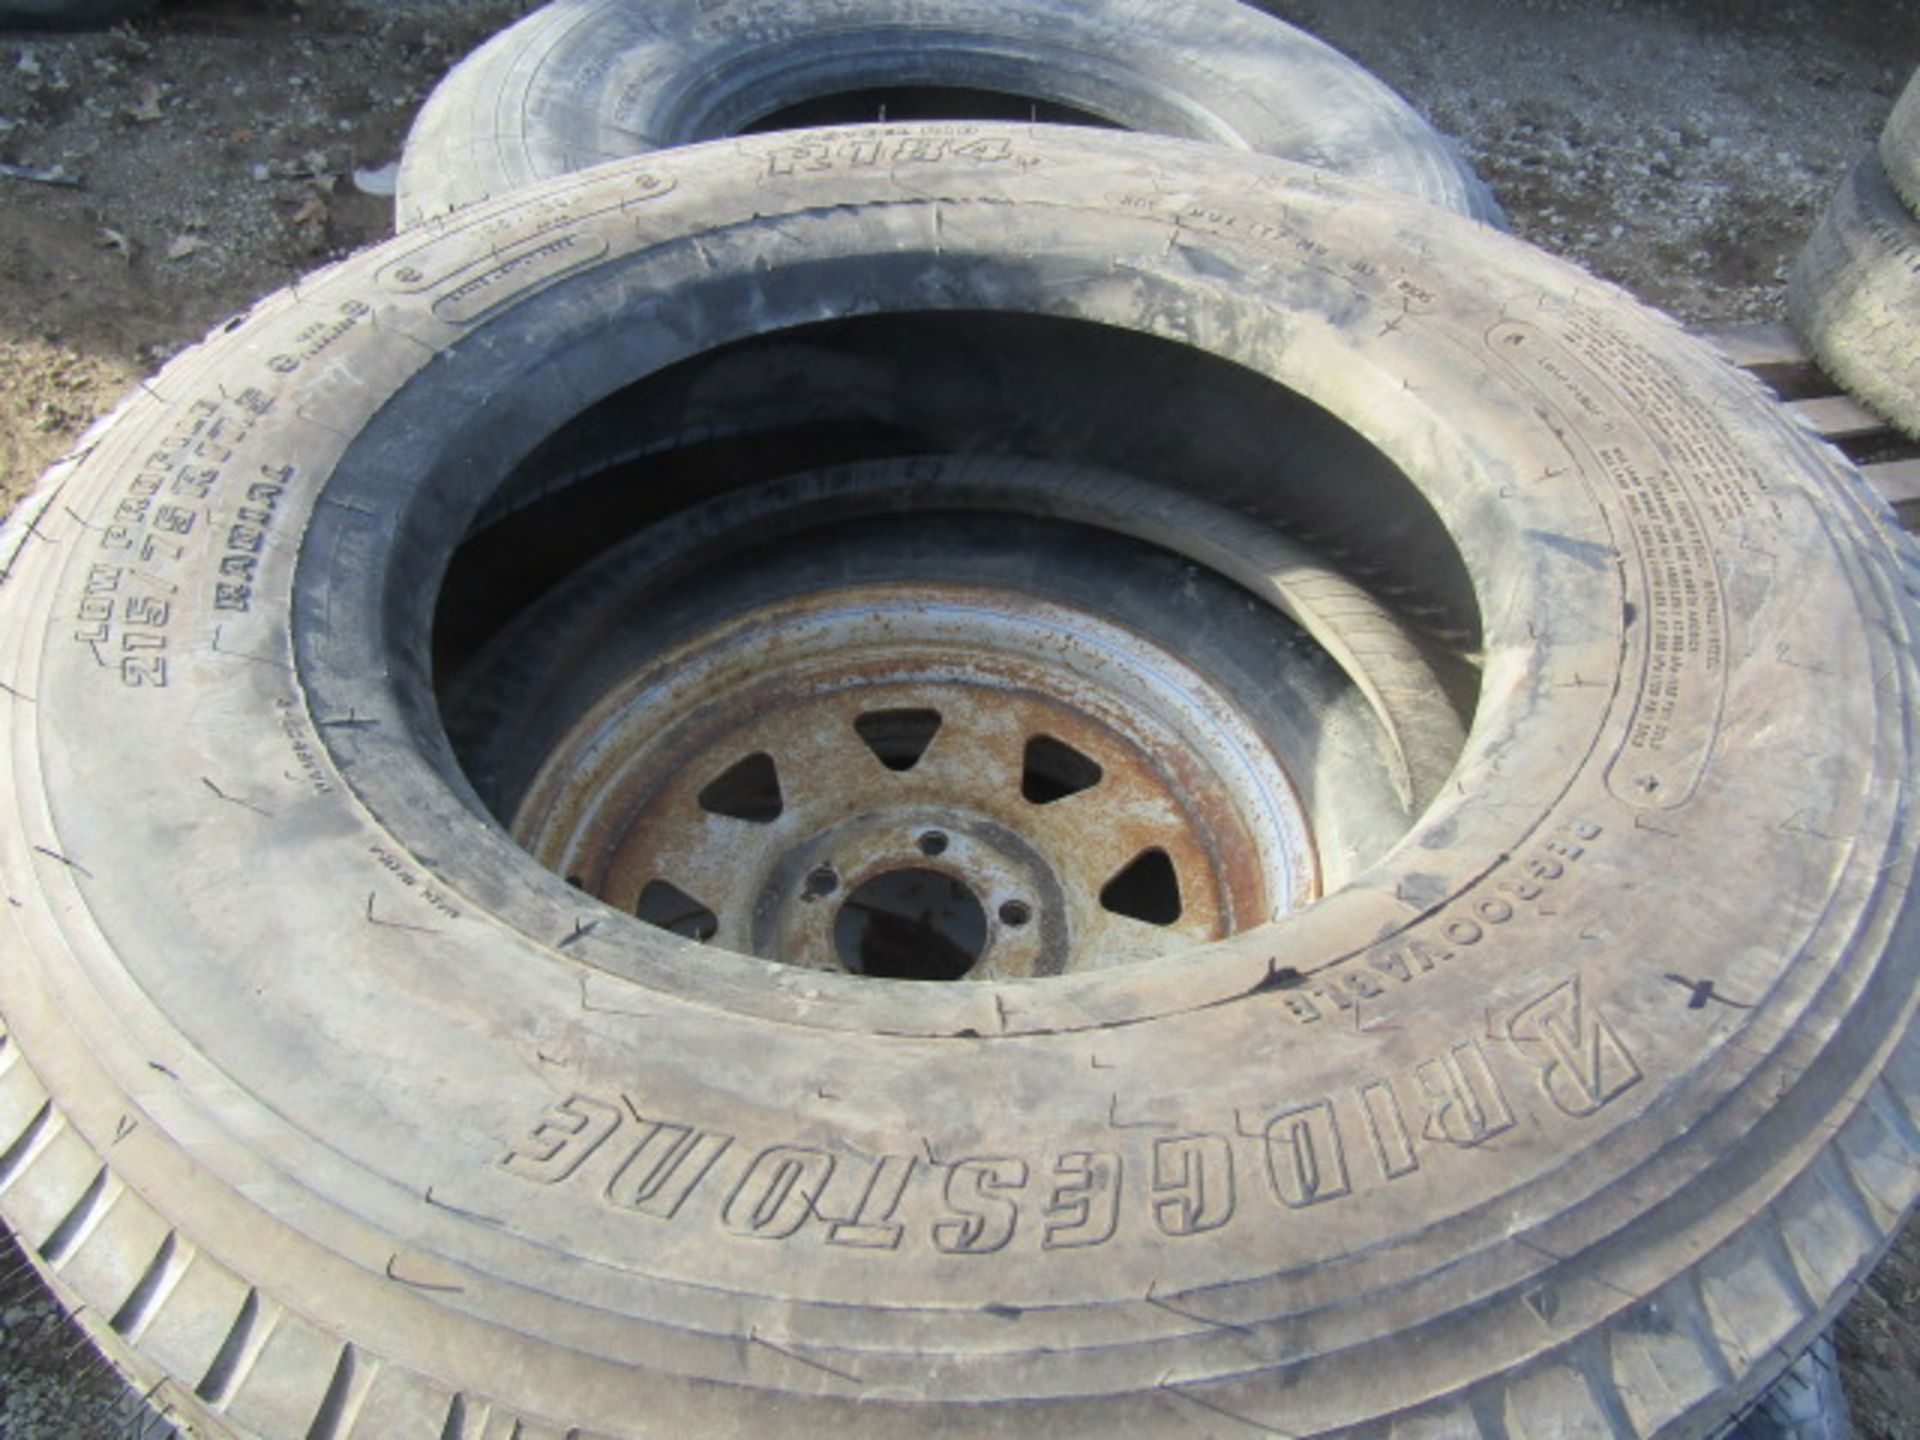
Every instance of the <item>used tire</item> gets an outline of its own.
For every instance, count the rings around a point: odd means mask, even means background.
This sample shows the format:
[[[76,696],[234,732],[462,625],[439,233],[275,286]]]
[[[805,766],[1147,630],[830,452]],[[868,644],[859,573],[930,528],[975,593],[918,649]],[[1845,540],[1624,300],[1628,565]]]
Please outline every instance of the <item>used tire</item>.
[[[896,127],[666,152],[529,192],[349,259],[179,358],[89,439],[0,533],[1,874],[0,1212],[125,1366],[212,1432],[254,1436],[1014,1435],[1703,1433],[1760,1392],[1862,1278],[1920,1189],[1914,818],[1915,555],[1858,477],[1703,347],[1602,284],[1510,240],[1302,168],[1171,141],[969,127]],[[578,894],[488,820],[438,721],[432,659],[435,601],[489,495],[531,495],[513,474],[576,421],[629,416],[642,490],[671,510],[734,483],[726,466],[667,464],[706,435],[696,403],[734,375],[795,376],[792,437],[853,436],[852,406],[904,416],[917,375],[859,357],[970,344],[983,328],[1079,362],[1090,407],[1031,423],[1032,393],[1010,394],[1015,452],[1183,486],[1329,555],[1476,673],[1474,725],[1441,793],[1388,852],[1318,903],[1182,954],[1038,981],[906,985],[716,953]],[[1093,404],[1159,364],[1158,417]]]
[[[640,536],[513,625],[467,688],[499,707],[463,759],[476,787],[531,855],[616,908],[735,951],[853,974],[976,982],[1078,973],[1174,952],[1298,909],[1384,852],[1410,823],[1382,733],[1359,692],[1299,629],[1197,566],[1156,546],[1011,508],[986,513],[946,505],[942,480],[962,491],[972,466],[925,460],[850,468],[720,500]],[[936,899],[925,917],[907,903],[876,935],[866,913],[893,893]],[[930,484],[912,510],[875,507],[909,475]],[[456,748],[472,722],[469,706],[445,707]],[[749,654],[756,704],[740,707],[741,663]],[[672,675],[672,699],[646,677]]]
[[[1774,1386],[1718,1440],[1856,1440],[1857,1433],[1851,1421],[1832,1335],[1823,1337],[1786,1371]]]
[[[1882,165],[1893,187],[1915,216],[1920,216],[1920,71],[1916,71],[1899,96],[1879,139],[1878,151]]]
[[[0,5],[0,27],[23,28],[82,28],[107,24],[147,12],[154,8],[156,0],[5,0]]]
[[[1184,706],[1144,670],[1130,680],[1085,662],[1074,668],[1067,708],[1087,714],[1093,691],[1106,688],[1130,715],[1153,711],[1219,779],[1217,810],[1259,811],[1258,778],[1222,752],[1229,731],[1279,762],[1267,789],[1299,807],[1298,830],[1312,835],[1313,865],[1292,866],[1274,826],[1256,818],[1240,847],[1266,850],[1299,880],[1238,908],[1270,919],[1349,879],[1391,846],[1437,789],[1461,739],[1458,717],[1403,627],[1330,569],[1176,493],[1149,509],[1128,506],[1163,494],[1114,477],[1021,462],[919,457],[799,475],[673,516],[584,570],[517,619],[442,699],[448,732],[480,797],[544,863],[624,909],[646,881],[611,886],[573,839],[595,810],[628,811],[627,797],[672,785],[624,775],[600,796],[583,794],[589,751],[615,750],[630,773],[642,751],[670,754],[670,769],[719,775],[750,753],[762,753],[779,774],[839,766],[845,795],[822,800],[821,815],[891,806],[951,836],[977,818],[1016,831],[1031,819],[1017,752],[965,732],[964,713],[981,702],[1010,717],[1022,702],[981,680],[996,658],[1034,652],[1018,635],[1037,613],[1050,614],[1038,652],[1051,657],[1061,634],[1115,625],[1111,647],[1143,646],[1153,671],[1184,670],[1188,692],[1213,691],[1223,707]],[[659,749],[667,717],[657,701],[600,703],[689,642],[754,612],[757,636],[798,619],[829,593],[912,626],[911,612],[939,605],[978,607],[984,626],[949,634],[941,655],[967,655],[982,676],[958,680],[938,665],[895,658],[886,688],[797,659],[824,647],[795,632],[755,677],[784,716],[763,724],[704,726],[701,743]],[[898,699],[858,705],[882,723],[910,695],[929,747],[891,757],[923,782],[887,800],[855,725],[824,746],[819,722],[794,714],[824,690],[843,697],[881,689]],[[1169,882],[1193,902],[1157,936],[1132,931],[1131,948],[1183,948],[1201,936],[1206,873],[1232,874],[1154,838]],[[722,944],[744,931],[749,903],[720,904],[758,850],[792,844],[786,837],[741,835],[700,901]],[[1080,808],[1118,826],[1127,759],[1110,754]],[[1097,912],[1060,943],[1046,974],[1104,962]],[[1251,533],[1222,572],[1187,558]],[[1060,887],[1090,899],[1119,865]],[[1006,973],[1006,964],[987,954],[968,978]],[[632,724],[636,743],[609,742],[610,728]],[[828,821],[786,820],[811,837]],[[1051,688],[1025,667],[1021,690]],[[1314,644],[1321,637],[1349,664],[1347,670]],[[1224,582],[1235,571],[1254,580],[1245,590]],[[1009,893],[1019,915],[1042,910]],[[1156,545],[1125,535],[1150,528]],[[741,938],[735,947],[778,956]]]
[[[733,135],[758,125],[786,129],[850,119],[1063,118],[1204,140],[1312,163],[1499,224],[1502,214],[1485,186],[1406,102],[1352,61],[1300,30],[1231,0],[843,0],[831,5],[795,5],[783,0],[732,0],[720,5],[634,5],[622,0],[557,0],[500,34],[460,65],[427,101],[404,150],[396,206],[402,228],[530,183],[619,157]]]
[[[1082,555],[1092,560],[1129,538],[1167,552],[1132,551],[1130,566],[1109,558],[1106,583],[1081,581],[1077,598],[1177,647],[1206,641],[1209,613],[1234,608],[1229,582],[1271,614],[1266,645],[1289,645],[1279,622],[1304,632],[1372,717],[1308,721],[1319,745],[1329,728],[1348,731],[1350,744],[1372,745],[1354,732],[1378,725],[1382,749],[1325,786],[1348,802],[1354,793],[1384,779],[1399,801],[1382,804],[1393,839],[1437,795],[1458,754],[1465,732],[1446,683],[1417,632],[1332,566],[1284,538],[1178,491],[1146,485],[1117,473],[977,456],[909,458],[796,474],[672,516],[588,564],[569,554],[565,582],[522,612],[474,658],[454,667],[443,654],[436,667],[461,672],[439,686],[445,719],[465,769],[490,811],[504,819],[519,807],[533,770],[584,712],[661,648],[665,632],[657,614],[663,592],[693,582],[703,556],[731,572],[750,547],[769,557],[777,541],[811,557],[791,584],[806,591],[830,573],[838,584],[877,561],[851,554],[829,567],[818,556],[851,526],[917,528],[936,536],[935,553],[920,559],[918,569],[943,575],[1012,564],[1021,594],[1052,593]],[[1050,563],[1038,546],[974,547],[963,555],[953,528],[981,515],[1027,517],[1078,539]],[[1304,704],[1317,716],[1341,703],[1302,667],[1280,666],[1314,687]],[[583,482],[562,489],[559,502],[579,514]],[[691,608],[700,616],[740,607],[708,598]],[[916,564],[903,559],[889,573],[911,581]],[[1222,643],[1220,664],[1244,666]],[[1295,771],[1313,770],[1305,755],[1296,755]],[[519,535],[533,528],[515,518],[510,528]],[[722,592],[746,582],[722,578]]]
[[[1920,223],[1893,191],[1877,158],[1870,154],[1858,164],[1828,206],[1795,263],[1788,282],[1788,316],[1823,368],[1842,386],[1912,438],[1920,439]]]

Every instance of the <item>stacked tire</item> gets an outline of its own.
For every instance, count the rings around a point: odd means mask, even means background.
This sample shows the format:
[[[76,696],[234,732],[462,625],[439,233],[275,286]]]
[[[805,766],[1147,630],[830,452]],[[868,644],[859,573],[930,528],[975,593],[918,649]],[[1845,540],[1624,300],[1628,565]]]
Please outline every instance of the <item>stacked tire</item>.
[[[1796,264],[1789,281],[1789,314],[1817,359],[1835,380],[1909,436],[1920,440],[1920,278],[1920,75],[1918,71],[1899,97],[1875,147],[1856,166],[1826,209]]]
[[[1499,224],[1498,204],[1449,143],[1382,82],[1312,36],[1232,0],[1046,0],[1018,5],[999,0],[854,0],[819,6],[752,0],[703,7],[631,5],[620,0],[558,0],[505,31],[458,67],[426,103],[405,149],[396,208],[403,228],[519,187],[624,156],[743,134],[844,122],[925,119],[1046,120],[1176,136],[1298,160]]]
[[[401,235],[262,302],[131,396],[0,530],[1,1214],[106,1352],[175,1416],[214,1437],[663,1436],[1707,1435],[1750,1404],[1817,1337],[1884,1248],[1920,1189],[1920,916],[1912,899],[1916,553],[1855,472],[1668,320],[1476,220],[1308,166],[1188,139],[959,118],[707,137],[445,207]],[[552,108],[493,78],[475,92],[516,154]],[[783,13],[749,2],[656,9],[739,39]],[[1160,4],[1135,70],[1158,75],[1200,5]],[[986,25],[996,8],[969,1],[913,13]],[[422,143],[462,146],[430,106]],[[1092,96],[1024,94],[1099,116]]]

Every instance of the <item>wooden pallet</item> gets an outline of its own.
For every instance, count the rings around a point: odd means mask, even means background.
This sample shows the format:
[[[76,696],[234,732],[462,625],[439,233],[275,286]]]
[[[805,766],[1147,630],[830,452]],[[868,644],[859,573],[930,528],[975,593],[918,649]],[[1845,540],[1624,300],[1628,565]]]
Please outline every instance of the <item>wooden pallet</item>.
[[[1771,323],[1700,329],[1697,333],[1766,385],[1790,411],[1856,463],[1869,483],[1892,505],[1906,529],[1920,533],[1920,444],[1900,434],[1878,415],[1847,395],[1819,369],[1798,337],[1783,323]]]

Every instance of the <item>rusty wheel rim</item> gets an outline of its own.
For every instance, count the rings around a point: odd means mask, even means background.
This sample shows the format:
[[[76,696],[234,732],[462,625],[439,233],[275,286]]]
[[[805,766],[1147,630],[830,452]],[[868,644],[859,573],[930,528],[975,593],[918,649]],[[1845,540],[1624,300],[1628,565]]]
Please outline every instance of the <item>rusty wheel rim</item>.
[[[906,980],[1007,980],[1109,968],[1217,940],[1308,904],[1320,883],[1306,811],[1283,763],[1219,686],[1167,648],[1085,609],[1000,590],[947,584],[884,584],[834,589],[733,617],[659,655],[579,721],[549,754],[511,822],[517,840],[537,858],[601,900],[688,940],[808,968]]]

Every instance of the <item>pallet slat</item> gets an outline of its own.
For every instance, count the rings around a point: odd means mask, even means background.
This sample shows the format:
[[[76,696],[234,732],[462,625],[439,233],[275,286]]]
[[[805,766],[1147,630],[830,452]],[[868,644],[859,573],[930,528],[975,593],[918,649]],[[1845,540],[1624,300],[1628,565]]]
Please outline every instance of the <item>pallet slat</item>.
[[[1920,459],[1905,459],[1862,466],[1863,475],[1881,496],[1898,509],[1915,505],[1920,503]]]
[[[1882,418],[1848,395],[1834,395],[1786,402],[1784,406],[1828,441],[1855,439],[1881,434],[1890,428]]]

